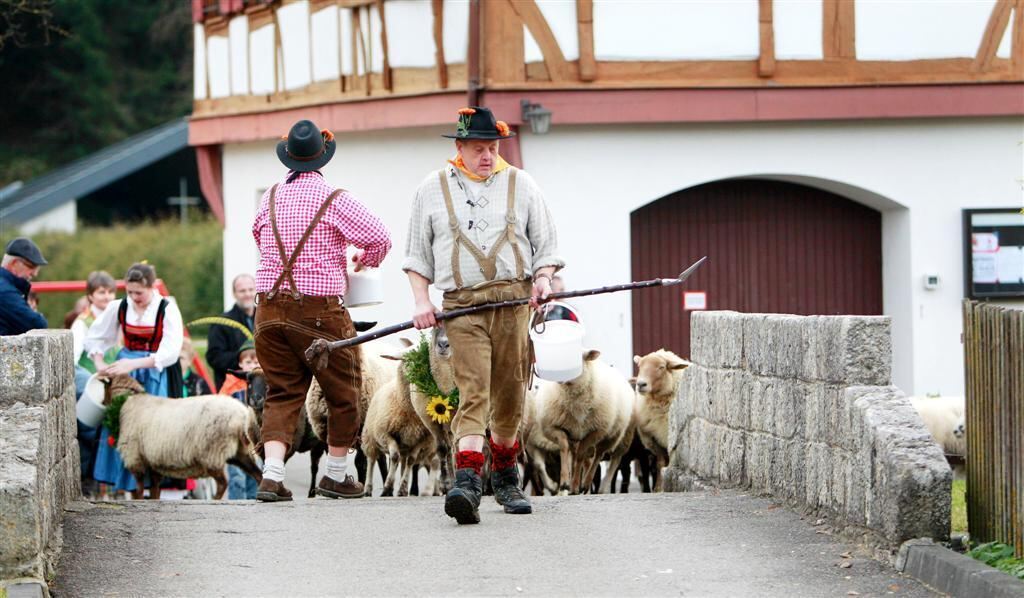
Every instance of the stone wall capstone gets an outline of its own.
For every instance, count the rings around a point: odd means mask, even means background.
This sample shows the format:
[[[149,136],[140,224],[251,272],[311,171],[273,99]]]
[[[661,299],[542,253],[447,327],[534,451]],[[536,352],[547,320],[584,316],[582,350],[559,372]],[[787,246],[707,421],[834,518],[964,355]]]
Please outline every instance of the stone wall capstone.
[[[25,578],[45,579],[52,566],[54,551],[60,545],[59,529],[65,504],[81,496],[72,357],[72,333],[66,330],[37,330],[22,335],[0,337],[0,513],[4,522],[0,527],[0,579]]]
[[[729,312],[695,312],[691,321],[691,362],[670,413],[669,435],[670,463],[666,471],[666,489],[685,490],[704,479],[721,486],[748,488],[826,515],[840,526],[868,530],[894,547],[913,537],[945,538],[949,531],[951,470],[907,398],[891,384],[890,322],[887,317],[770,315]]]

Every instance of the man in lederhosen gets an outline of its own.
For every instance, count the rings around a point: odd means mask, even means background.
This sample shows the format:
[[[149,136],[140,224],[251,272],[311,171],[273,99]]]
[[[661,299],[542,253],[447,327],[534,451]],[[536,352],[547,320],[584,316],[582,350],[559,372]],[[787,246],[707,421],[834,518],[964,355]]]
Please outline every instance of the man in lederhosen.
[[[455,136],[456,156],[447,166],[428,175],[417,190],[410,220],[406,258],[402,265],[409,278],[415,301],[414,324],[420,329],[436,326],[435,308],[428,295],[429,284],[444,292],[443,306],[445,310],[531,295],[535,304],[550,293],[551,276],[565,264],[557,255],[556,229],[539,188],[528,174],[507,164],[498,154],[499,140],[512,137],[508,125],[495,119],[489,108],[473,107],[460,110]],[[529,306],[521,306],[460,317],[446,323],[460,401],[451,426],[458,442],[455,487],[446,495],[445,512],[462,524],[479,522],[485,434],[489,426],[492,461],[491,483],[497,499],[507,513],[528,514],[533,510],[520,488],[516,459],[519,448],[516,439],[522,415],[530,363],[528,344]]]
[[[295,124],[286,139],[277,145],[277,157],[290,169],[286,177],[264,194],[253,225],[253,234],[261,255],[256,277],[255,349],[269,386],[263,416],[262,437],[265,449],[264,476],[257,493],[257,500],[272,502],[292,499],[292,493],[284,487],[284,461],[313,373],[302,355],[314,339],[336,340],[355,336],[353,324],[342,300],[346,289],[346,248],[349,243],[362,250],[352,257],[356,269],[379,266],[391,247],[389,232],[382,222],[348,192],[328,185],[319,171],[333,156],[336,146],[332,133],[305,119]],[[363,486],[346,473],[348,449],[355,443],[358,425],[357,400],[361,382],[360,362],[354,349],[332,351],[327,367],[315,373],[330,409],[328,420],[328,454],[326,472],[318,486],[317,495],[333,498],[355,498],[363,496]]]

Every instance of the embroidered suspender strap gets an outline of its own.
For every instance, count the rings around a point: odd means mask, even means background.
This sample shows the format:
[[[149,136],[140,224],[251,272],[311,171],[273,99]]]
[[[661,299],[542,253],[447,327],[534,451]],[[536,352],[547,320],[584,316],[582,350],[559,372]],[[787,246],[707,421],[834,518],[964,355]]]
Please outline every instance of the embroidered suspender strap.
[[[516,222],[515,205],[516,177],[518,169],[512,167],[510,169],[508,188],[507,202],[506,229],[505,233],[507,241],[512,247],[516,265],[516,278],[520,280],[524,279],[524,260],[515,236],[515,226]]]
[[[288,257],[278,228],[276,214],[276,203],[275,199],[277,184],[271,190],[269,201],[270,218],[282,265],[282,272],[267,295],[267,299],[272,299],[280,289],[281,284],[287,278],[293,298],[299,299],[301,295],[292,275],[292,269],[305,244],[333,201],[344,189],[337,189],[326,198],[314,216],[309,225],[296,245],[291,257]]]
[[[494,280],[497,274],[497,256],[505,243],[511,244],[516,263],[517,279],[524,279],[524,261],[515,238],[515,188],[516,168],[510,168],[510,174],[507,204],[508,208],[506,215],[506,230],[494,245],[487,256],[474,244],[463,237],[461,226],[455,213],[454,206],[444,169],[439,171],[439,178],[449,217],[449,224],[453,238],[452,270],[457,289],[464,287],[460,269],[460,246],[465,246],[477,262],[487,281]]]

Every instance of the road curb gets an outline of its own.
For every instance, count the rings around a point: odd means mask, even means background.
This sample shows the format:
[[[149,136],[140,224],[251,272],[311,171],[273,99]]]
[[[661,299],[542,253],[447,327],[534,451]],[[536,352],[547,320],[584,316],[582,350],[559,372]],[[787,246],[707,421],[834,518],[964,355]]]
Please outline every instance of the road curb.
[[[926,584],[934,589],[954,597],[987,598],[1024,598],[1024,582],[967,556],[953,551],[929,539],[925,538],[906,541],[901,545],[896,562],[896,569]]]

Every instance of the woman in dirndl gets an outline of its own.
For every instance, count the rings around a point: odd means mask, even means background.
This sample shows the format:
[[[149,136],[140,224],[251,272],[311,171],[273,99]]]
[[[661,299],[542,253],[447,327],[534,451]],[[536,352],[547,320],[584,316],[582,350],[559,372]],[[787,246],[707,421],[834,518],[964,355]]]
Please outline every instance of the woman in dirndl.
[[[129,374],[143,386],[147,393],[157,396],[178,398],[182,396],[182,373],[178,362],[183,340],[183,325],[180,311],[174,303],[162,296],[154,287],[156,273],[153,267],[145,263],[137,263],[130,267],[125,276],[127,298],[112,302],[88,330],[84,347],[95,364],[98,374],[110,376]],[[114,486],[115,491],[131,491],[137,499],[142,497],[142,488],[137,488],[132,474],[125,469],[121,457],[107,428],[102,427],[94,472],[94,479]],[[123,346],[114,362],[109,364],[104,361],[104,352],[117,344],[119,336]]]

